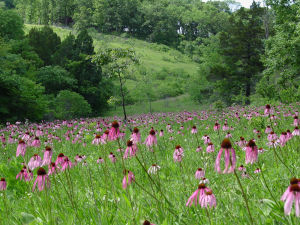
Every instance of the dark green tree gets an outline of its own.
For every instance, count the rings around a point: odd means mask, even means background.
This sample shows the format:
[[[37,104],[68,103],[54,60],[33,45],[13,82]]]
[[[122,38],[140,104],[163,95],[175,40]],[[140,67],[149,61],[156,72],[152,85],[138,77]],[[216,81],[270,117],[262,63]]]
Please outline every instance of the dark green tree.
[[[261,19],[263,10],[257,3],[253,2],[249,10],[245,9],[243,7],[230,17],[229,20],[231,26],[227,32],[222,32],[220,36],[220,48],[219,52],[224,58],[224,64],[220,65],[212,66],[210,73],[209,80],[215,82],[214,87],[214,91],[218,93],[218,96],[230,104],[234,101],[235,96],[239,95],[241,96],[245,96],[245,103],[250,104],[249,96],[254,91],[254,87],[258,80],[258,76],[264,69],[263,65],[260,59],[263,54],[264,48],[262,40],[265,36]]]
[[[39,55],[40,59],[44,61],[44,66],[51,65],[54,61],[53,57],[54,55],[58,50],[60,46],[61,42],[60,37],[54,32],[52,28],[48,26],[45,26],[40,29],[34,28],[30,30],[28,35],[29,43],[33,48],[35,52]]]
[[[3,37],[7,39],[20,39],[23,37],[24,33],[23,29],[24,25],[22,20],[19,16],[16,11],[12,10],[5,10],[1,8],[0,9],[0,37]]]

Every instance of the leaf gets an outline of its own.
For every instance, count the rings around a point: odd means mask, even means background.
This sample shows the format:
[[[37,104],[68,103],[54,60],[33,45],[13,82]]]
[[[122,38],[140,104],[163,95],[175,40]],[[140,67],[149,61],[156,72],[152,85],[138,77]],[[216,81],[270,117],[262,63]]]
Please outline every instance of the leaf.
[[[30,224],[32,222],[36,219],[33,215],[23,212],[21,214],[21,220],[23,224]]]

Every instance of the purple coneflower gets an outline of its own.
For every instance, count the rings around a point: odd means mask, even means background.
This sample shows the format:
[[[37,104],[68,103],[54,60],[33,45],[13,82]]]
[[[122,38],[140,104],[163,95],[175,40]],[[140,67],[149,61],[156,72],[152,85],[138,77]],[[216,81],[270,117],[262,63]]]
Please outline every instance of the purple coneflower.
[[[192,134],[196,134],[198,131],[196,128],[195,124],[192,128],[191,132]]]
[[[5,178],[1,178],[0,183],[0,191],[2,191],[6,190],[7,186],[7,184]]]
[[[246,151],[245,164],[251,163],[252,164],[258,161],[258,150],[257,146],[253,140],[251,140],[248,142],[248,146],[246,147]]]
[[[215,131],[219,130],[221,125],[220,125],[217,123],[215,123],[214,127],[214,131]]]
[[[270,113],[271,109],[270,111],[271,107],[268,103],[265,107],[264,114],[266,115],[270,114]]]
[[[196,150],[196,152],[201,152],[202,151],[202,147],[198,146]]]
[[[96,135],[94,140],[93,140],[91,144],[93,145],[106,144],[106,143],[101,137],[101,135]]]
[[[60,171],[60,167],[57,166],[55,162],[51,162],[48,166],[48,175],[54,174],[53,175]]]
[[[223,172],[224,173],[230,173],[234,171],[236,163],[236,155],[235,151],[232,147],[231,143],[229,139],[224,139],[221,145],[221,148],[217,156],[216,162],[215,165],[215,171],[218,171],[216,172],[221,173],[220,162],[223,150],[224,150],[225,155],[224,160],[225,158],[225,168]],[[229,164],[230,165],[231,165],[229,169],[228,171]]]
[[[156,225],[152,223],[151,223],[147,220],[145,220],[143,224],[144,225]]]
[[[22,169],[20,172],[20,173],[17,174],[16,178],[17,180],[20,176],[20,180],[22,180],[23,177],[25,181],[30,181],[31,179],[29,175],[26,171],[26,169]]]
[[[245,172],[246,170],[246,169],[243,165],[239,165],[241,166],[237,169],[240,171],[241,171]]]
[[[152,128],[149,133],[149,135],[146,139],[144,143],[144,145],[145,143],[147,147],[149,147],[153,145],[157,145],[157,139],[155,135],[155,132]]]
[[[19,143],[17,148],[16,157],[18,157],[20,155],[24,156],[26,151],[26,145],[24,140],[19,140]]]
[[[203,168],[198,168],[198,169],[195,174],[195,178],[200,180],[202,178],[205,176],[205,172],[201,169]]]
[[[208,145],[206,149],[207,153],[215,152],[214,151],[214,147],[213,143],[209,142],[211,143],[208,143]]]
[[[60,153],[57,158],[55,164],[58,165],[62,165],[64,162],[64,157],[65,157],[63,153]]]
[[[47,146],[44,153],[44,157],[43,159],[42,166],[45,166],[50,164],[52,159],[52,152],[53,154],[51,147]]]
[[[154,164],[148,169],[148,173],[151,174],[156,174],[157,171],[160,170],[160,167],[155,164]]]
[[[232,134],[229,132],[228,132],[225,137],[226,138],[232,138]]]
[[[202,184],[200,183],[205,184],[209,184],[209,180],[207,178],[203,177],[200,181],[199,184]]]
[[[267,126],[266,130],[265,128],[265,133],[267,133],[267,134],[271,132],[272,130],[270,126]]]
[[[211,189],[206,187],[205,184],[202,183],[198,185],[198,189],[191,195],[186,204],[186,206],[190,206],[194,203],[195,207],[197,204],[198,196],[199,193],[199,201],[201,197],[201,196],[205,195],[205,192],[212,192],[212,190]],[[199,204],[200,204],[200,200],[198,203]]]
[[[205,194],[199,197],[199,204],[200,204],[202,208],[208,208],[208,205],[211,209],[213,206],[216,207],[216,200],[215,196],[214,196],[212,191],[206,191]]]
[[[279,137],[272,131],[271,131],[268,136],[267,139],[269,141],[273,141],[277,139]]]
[[[109,141],[113,141],[117,139],[120,135],[119,124],[117,121],[113,121],[115,122],[112,122],[112,126],[109,131],[108,138]]]
[[[300,209],[299,211],[300,203],[300,188],[298,183],[298,179],[294,178],[292,178],[290,182],[290,185],[284,193],[280,199],[281,201],[285,201],[284,209],[285,215],[290,215],[291,211],[292,205],[295,199],[295,208],[296,216],[299,217],[300,215]]]
[[[138,149],[137,148],[137,147],[132,141],[128,140],[127,143],[127,147],[124,154],[123,158],[125,159],[129,157],[128,156],[129,154],[130,158],[136,155]]]
[[[256,174],[261,172],[261,171],[258,167],[254,172],[255,174],[256,172]]]
[[[33,170],[34,169],[41,166],[42,164],[42,160],[40,156],[39,156],[36,152],[30,160],[28,164],[29,169]]]
[[[141,141],[141,134],[139,133],[139,129],[135,127],[133,130],[132,137],[133,144],[134,143],[140,143]]]
[[[294,131],[292,133],[293,136],[300,136],[300,131],[297,125],[294,129]]]
[[[34,191],[36,185],[38,182],[38,187],[39,191],[42,191],[43,190],[45,186],[45,184],[47,188],[50,188],[50,180],[44,168],[40,167],[37,172],[37,177],[34,183],[32,191]],[[47,181],[47,185],[46,184],[46,180]]]
[[[122,188],[125,189],[126,189],[128,185],[132,183],[132,181],[136,180],[135,179],[134,174],[130,171],[125,169],[123,172],[124,176],[125,175],[122,182]]]
[[[159,138],[160,137],[164,136],[164,133],[162,129],[161,130],[159,134]]]
[[[41,141],[38,139],[40,138],[36,136],[34,141],[33,141],[31,145],[32,147],[36,147],[37,148],[41,146]]]
[[[63,171],[68,168],[71,169],[73,167],[73,163],[69,160],[69,158],[65,156],[64,158],[64,162],[63,162],[61,170]]]
[[[100,156],[97,161],[97,163],[104,163],[104,158],[103,160]]]

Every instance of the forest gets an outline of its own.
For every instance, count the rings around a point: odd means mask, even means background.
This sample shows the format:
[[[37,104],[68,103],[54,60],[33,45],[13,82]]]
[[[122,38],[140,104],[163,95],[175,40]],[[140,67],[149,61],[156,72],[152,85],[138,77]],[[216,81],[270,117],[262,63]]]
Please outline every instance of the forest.
[[[299,77],[300,56],[299,19],[300,2],[296,0],[267,0],[261,3],[254,1],[249,9],[241,7],[240,3],[230,0],[225,1],[175,0],[91,0],[84,1],[69,0],[5,0],[0,2],[0,122],[29,120],[33,121],[61,119],[69,119],[77,117],[100,116],[112,109],[111,102],[127,105],[143,101],[153,101],[186,94],[198,105],[213,104],[218,107],[234,105],[259,105],[274,102],[292,103],[300,100]],[[140,64],[144,59],[135,54],[134,49],[115,49],[102,47],[96,51],[91,33],[95,32],[134,41],[138,40],[155,45],[160,52],[168,52],[174,62],[188,62],[197,64],[197,68],[190,72],[168,69],[163,67],[154,71],[149,67]],[[63,39],[54,31],[53,27],[67,28],[73,30]],[[126,86],[129,81],[135,83],[134,87]],[[27,33],[25,27],[29,25],[34,25]],[[129,55],[119,54],[118,51],[130,53]],[[137,57],[135,59],[128,57],[131,53]],[[165,57],[164,61],[171,60]]]

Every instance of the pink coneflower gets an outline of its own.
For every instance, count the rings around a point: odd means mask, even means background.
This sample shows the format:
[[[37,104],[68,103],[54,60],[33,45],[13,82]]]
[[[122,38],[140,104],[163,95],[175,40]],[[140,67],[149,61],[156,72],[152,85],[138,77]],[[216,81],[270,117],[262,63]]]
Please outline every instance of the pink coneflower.
[[[215,171],[218,171],[216,172],[221,173],[220,162],[223,150],[224,150],[225,156],[225,168],[223,172],[224,173],[230,173],[234,171],[236,163],[236,155],[235,151],[232,147],[231,143],[229,139],[224,139],[221,145],[221,148],[217,156],[216,162],[215,165]],[[231,165],[229,169],[228,171],[229,164],[230,165]]]
[[[196,134],[198,131],[196,128],[195,124],[192,128],[191,132],[192,134]]]
[[[22,169],[20,172],[20,173],[17,174],[16,178],[17,180],[20,176],[20,180],[22,180],[23,177],[25,181],[30,181],[31,180],[30,176],[26,171],[26,169]]]
[[[256,174],[261,172],[262,171],[258,168],[253,172]]]
[[[228,123],[225,123],[222,128],[223,131],[228,131],[230,129],[228,125],[226,124]]]
[[[175,150],[173,154],[173,157],[175,161],[179,161],[175,159],[177,159],[177,155],[178,157],[180,154],[180,159],[182,154],[183,154],[183,149],[180,145],[176,145],[175,148]]]
[[[232,138],[232,134],[229,132],[228,132],[225,137],[226,138]]]
[[[265,153],[263,152],[268,151],[262,148],[259,148],[258,151],[258,153]]]
[[[156,174],[158,170],[159,172],[160,168],[160,167],[155,164],[154,164],[148,169],[148,173],[151,174]]]
[[[73,163],[70,161],[68,157],[64,156],[64,162],[63,162],[61,170],[64,171],[64,170],[69,168],[70,170],[73,166]]]
[[[220,125],[217,123],[215,123],[214,127],[214,131],[215,131],[219,130],[221,125]]]
[[[199,204],[200,204],[202,208],[208,208],[208,205],[211,209],[213,206],[216,207],[216,199],[212,192],[213,191],[206,191],[205,194],[199,197]]]
[[[247,141],[242,137],[240,137],[240,141],[238,143],[239,147],[242,148],[246,146],[247,145]]]
[[[266,115],[270,114],[271,110],[270,111],[271,107],[268,103],[265,107],[264,115],[265,114]]]
[[[47,146],[44,153],[44,157],[43,159],[42,166],[45,166],[50,164],[52,159],[52,152],[53,154],[51,147]]]
[[[31,145],[32,147],[36,147],[37,148],[41,146],[41,140],[40,142],[39,137],[35,137],[35,139],[32,143]]]
[[[141,134],[139,133],[139,129],[135,127],[133,130],[132,137],[133,143],[140,143],[141,141]]]
[[[201,152],[202,151],[202,147],[198,146],[196,150],[196,152]]]
[[[94,140],[93,140],[91,144],[93,145],[106,144],[106,143],[101,137],[101,135],[96,135]]]
[[[53,175],[60,171],[60,167],[57,166],[55,162],[51,162],[48,166],[48,175],[54,174]]]
[[[100,157],[99,157],[97,161],[97,163],[104,163],[104,159]]]
[[[26,145],[24,141],[25,140],[20,140],[17,148],[16,157],[18,157],[20,155],[24,156],[26,151]]]
[[[201,184],[209,184],[209,180],[208,179],[204,177],[204,178],[201,179],[199,183],[199,184],[203,183]]]
[[[63,153],[60,153],[57,158],[55,164],[58,165],[62,165],[64,162],[64,157],[65,157]]]
[[[161,129],[159,134],[159,138],[160,137],[164,136],[164,133],[162,129]]]
[[[147,147],[149,147],[153,145],[157,145],[157,139],[155,135],[155,131],[153,129],[149,132],[149,136],[148,136],[143,144],[146,144]]]
[[[109,141],[113,141],[117,139],[120,135],[119,124],[117,121],[113,121],[115,122],[112,122],[112,126],[109,131],[108,138]]]
[[[300,203],[300,188],[298,183],[298,179],[294,178],[293,177],[290,181],[290,185],[286,190],[280,199],[282,201],[286,201],[284,206],[284,210],[286,215],[290,215],[292,206],[295,198],[295,202],[296,216],[299,217],[300,213],[299,207]]]
[[[108,138],[109,131],[107,130],[105,131],[104,132],[102,136],[102,140],[106,141]]]
[[[208,145],[206,149],[207,153],[215,152],[214,151],[214,147],[213,143],[209,142],[211,143],[208,143]]]
[[[170,136],[169,140],[174,140],[174,137],[172,136]]]
[[[143,224],[144,225],[156,225],[152,223],[151,223],[147,220],[145,220]]]
[[[279,137],[272,131],[271,131],[267,138],[269,142],[270,141],[273,141],[277,139]]]
[[[246,151],[245,164],[251,163],[252,164],[258,161],[258,150],[257,146],[253,140],[251,140],[248,142],[248,146],[246,147]]]
[[[30,133],[28,132],[26,132],[22,138],[24,141],[28,141],[30,138]]]
[[[198,168],[198,169],[195,174],[195,178],[200,180],[202,178],[205,176],[205,172],[201,169],[203,168]]]
[[[244,171],[242,172],[246,171],[246,169],[243,165],[239,165],[241,166],[239,167],[238,168],[239,171]]]
[[[130,158],[136,155],[138,149],[137,148],[137,147],[132,141],[128,140],[127,143],[127,147],[124,154],[123,158],[125,159],[129,157],[128,156],[129,154]]]
[[[294,116],[294,121],[292,125],[297,126],[299,125],[299,121],[298,116]]]
[[[271,141],[269,142],[265,145],[269,146],[270,149],[272,147],[277,148],[275,147],[279,146],[279,142],[277,141]]]
[[[267,126],[266,130],[265,128],[265,133],[267,133],[267,134],[271,132],[272,130],[270,126]]]
[[[124,176],[125,175],[122,182],[122,188],[125,189],[126,189],[128,185],[132,183],[132,181],[136,181],[135,180],[134,174],[130,171],[125,169],[123,172]]]
[[[288,139],[287,136],[287,132],[282,132],[282,133],[279,138],[279,141],[281,145],[281,147],[284,147]]]
[[[40,167],[37,172],[37,177],[34,183],[32,191],[34,191],[36,185],[38,182],[38,187],[39,191],[42,191],[43,190],[45,186],[48,188],[50,188],[50,180],[44,168]],[[46,181],[47,181],[47,185],[46,186]]]
[[[248,179],[252,178],[245,172],[244,171],[241,175],[242,178],[250,178]]]
[[[198,185],[198,189],[191,195],[186,204],[186,206],[190,206],[194,203],[195,207],[197,204],[198,196],[199,193],[199,201],[201,197],[201,196],[205,195],[205,192],[212,192],[212,190],[211,189],[206,187],[205,184],[202,183]],[[200,200],[198,203],[199,204],[200,204]]]
[[[115,155],[113,153],[110,159],[112,163],[116,163],[117,159]]]
[[[37,154],[34,154],[32,158],[30,160],[28,164],[29,169],[33,170],[34,169],[41,166],[42,162],[42,161],[41,157]]]
[[[289,129],[286,131],[287,135],[287,140],[290,140],[292,137],[293,136]]]
[[[293,136],[300,136],[300,131],[297,125],[294,129],[294,131],[292,133]]]
[[[7,184],[5,178],[1,178],[0,183],[0,191],[2,191],[6,190],[7,186]]]

